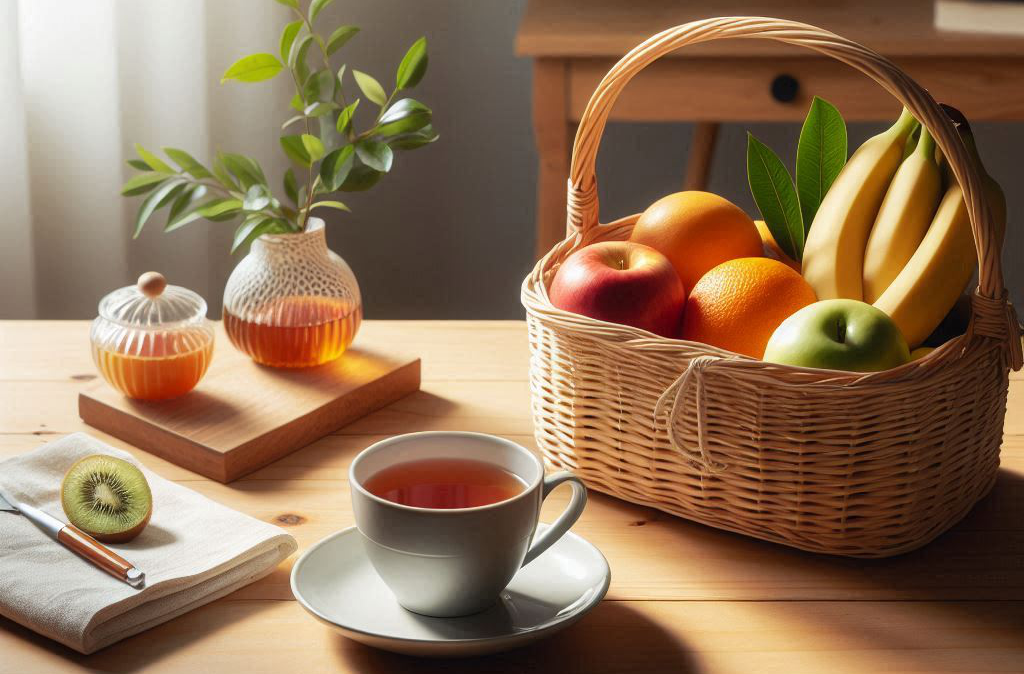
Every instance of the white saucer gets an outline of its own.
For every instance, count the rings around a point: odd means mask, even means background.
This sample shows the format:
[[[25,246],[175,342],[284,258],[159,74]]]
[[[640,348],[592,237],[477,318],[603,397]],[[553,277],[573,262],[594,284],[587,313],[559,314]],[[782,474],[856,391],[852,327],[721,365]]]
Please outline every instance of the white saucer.
[[[600,602],[609,587],[610,569],[603,555],[589,542],[570,532],[515,576],[495,606],[479,614],[456,618],[434,618],[415,614],[401,607],[368,561],[357,528],[351,527],[326,538],[307,550],[296,562],[291,573],[291,589],[298,602],[317,619],[352,639],[380,649],[424,657],[465,657],[497,652],[521,646],[548,636],[572,624]],[[547,527],[541,522],[538,532]]]

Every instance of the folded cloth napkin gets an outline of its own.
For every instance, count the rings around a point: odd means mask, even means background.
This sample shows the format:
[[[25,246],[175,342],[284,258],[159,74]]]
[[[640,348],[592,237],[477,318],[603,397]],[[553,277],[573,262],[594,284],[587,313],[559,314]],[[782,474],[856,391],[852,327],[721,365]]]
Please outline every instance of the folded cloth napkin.
[[[225,507],[191,490],[164,479],[140,466],[150,484],[154,504],[151,522],[134,541],[108,546],[146,574],[146,588],[137,590],[102,571],[48,537],[22,515],[0,511],[0,614],[41,634],[87,654],[197,608],[265,576],[298,547],[294,539],[279,528]],[[66,522],[60,500],[60,485],[65,472],[76,460],[92,454],[108,454],[136,463],[130,455],[79,432],[17,457],[0,462],[0,485],[11,497],[37,507]]]

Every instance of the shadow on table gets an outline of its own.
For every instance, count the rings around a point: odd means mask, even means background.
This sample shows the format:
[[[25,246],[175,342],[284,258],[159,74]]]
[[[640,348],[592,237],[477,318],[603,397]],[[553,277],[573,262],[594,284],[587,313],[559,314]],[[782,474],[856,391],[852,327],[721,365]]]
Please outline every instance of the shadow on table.
[[[688,645],[642,613],[622,602],[604,601],[578,623],[547,639],[518,649],[493,655],[463,659],[424,659],[390,653],[359,644],[339,635],[333,635],[338,661],[354,672],[365,674],[403,672],[457,674],[488,674],[534,672],[548,672],[560,674],[599,674],[615,672],[671,672],[675,674],[696,674],[701,671]]]

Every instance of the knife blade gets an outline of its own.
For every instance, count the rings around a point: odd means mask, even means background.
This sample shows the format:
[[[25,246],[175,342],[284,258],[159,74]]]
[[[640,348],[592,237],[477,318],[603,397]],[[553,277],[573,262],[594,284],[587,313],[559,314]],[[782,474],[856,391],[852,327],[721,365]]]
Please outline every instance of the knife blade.
[[[99,568],[137,589],[144,587],[146,575],[134,565],[118,555],[87,534],[71,524],[66,524],[44,511],[14,499],[0,489],[0,511],[19,513],[25,517],[52,539],[60,543]]]

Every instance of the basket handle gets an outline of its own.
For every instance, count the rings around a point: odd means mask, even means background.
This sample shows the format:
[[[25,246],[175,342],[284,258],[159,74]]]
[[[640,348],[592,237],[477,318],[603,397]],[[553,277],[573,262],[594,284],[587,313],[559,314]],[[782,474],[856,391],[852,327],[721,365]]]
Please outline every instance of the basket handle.
[[[793,21],[760,17],[724,17],[695,21],[668,29],[651,37],[628,53],[605,75],[586,106],[575,137],[568,184],[567,226],[570,232],[585,234],[598,226],[598,203],[595,167],[600,141],[611,110],[617,98],[634,75],[659,58],[687,45],[727,38],[770,39],[809,48],[847,64],[866,74],[901,102],[928,129],[950,165],[957,180],[962,187],[970,218],[979,260],[979,294],[983,301],[975,301],[975,314],[987,314],[985,334],[1011,343],[1011,360],[1017,360],[1012,343],[1019,345],[1019,328],[1004,290],[998,240],[978,172],[954,126],[929,93],[889,60],[870,49],[818,27]]]

